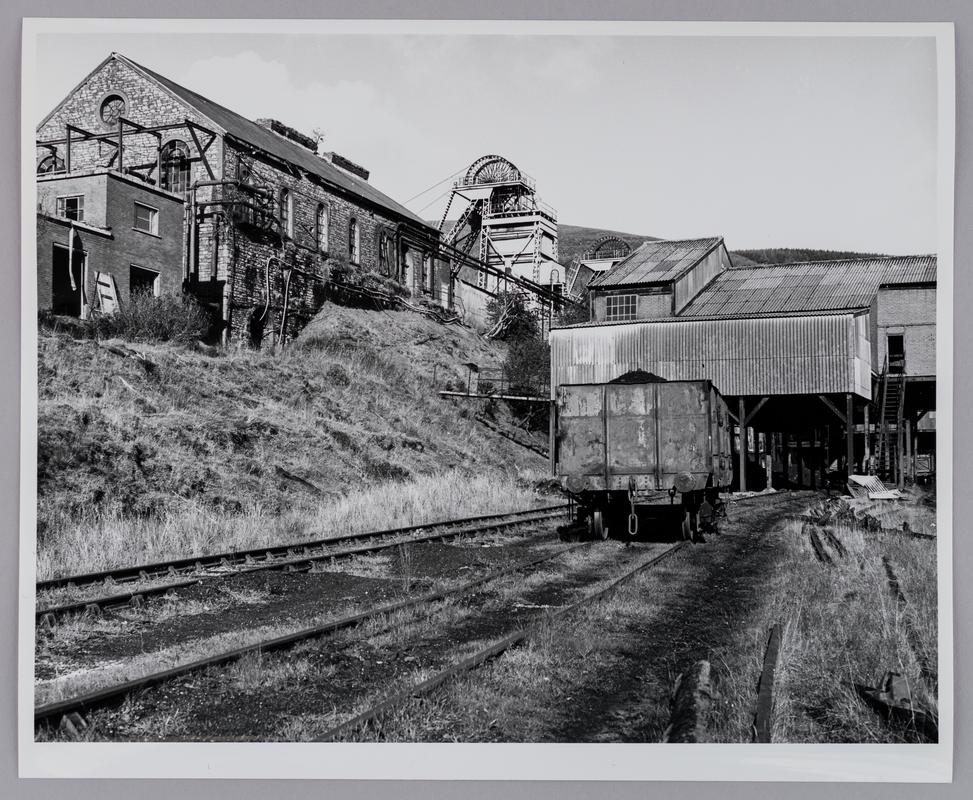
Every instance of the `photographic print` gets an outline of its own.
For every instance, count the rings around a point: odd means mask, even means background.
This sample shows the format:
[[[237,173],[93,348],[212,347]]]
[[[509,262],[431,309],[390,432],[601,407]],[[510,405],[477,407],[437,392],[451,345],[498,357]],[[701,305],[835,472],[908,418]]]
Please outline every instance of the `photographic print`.
[[[25,416],[21,687],[24,759],[64,752],[77,774],[135,773],[157,746],[233,775],[276,774],[264,748],[240,763],[241,744],[319,744],[318,776],[362,775],[375,749],[444,777],[482,758],[472,775],[507,776],[600,777],[599,766],[620,758],[628,777],[948,779],[952,722],[949,553],[949,383],[952,204],[952,42],[946,26],[758,26],[547,23],[385,23],[30,20],[25,26],[24,324]],[[430,767],[433,750],[395,747],[446,743],[484,744],[452,765]],[[693,766],[700,751],[716,754],[706,775]],[[147,745],[125,765],[119,743]]]

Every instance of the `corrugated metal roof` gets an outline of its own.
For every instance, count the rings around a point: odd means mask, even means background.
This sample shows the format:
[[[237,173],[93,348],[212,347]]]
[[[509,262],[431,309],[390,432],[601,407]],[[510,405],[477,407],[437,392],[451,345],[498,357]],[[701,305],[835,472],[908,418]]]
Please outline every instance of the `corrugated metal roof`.
[[[119,54],[114,54],[118,58],[158,83],[213,122],[231,136],[303,169],[342,189],[359,196],[397,215],[429,228],[433,227],[405,207],[379,191],[369,183],[334,166],[306,148],[281,136],[222,106]]]
[[[925,255],[923,256],[909,256],[886,259],[886,273],[881,285],[886,286],[931,283],[937,283],[937,255]]]
[[[787,314],[865,308],[870,306],[886,276],[887,263],[881,259],[856,261],[815,262],[735,268],[723,272],[679,313],[679,317],[725,317]]]
[[[644,242],[632,253],[609,270],[592,280],[590,287],[603,287],[623,285],[635,285],[670,282],[697,263],[718,245],[722,243],[722,237],[712,237],[703,239],[685,240],[664,240]]]

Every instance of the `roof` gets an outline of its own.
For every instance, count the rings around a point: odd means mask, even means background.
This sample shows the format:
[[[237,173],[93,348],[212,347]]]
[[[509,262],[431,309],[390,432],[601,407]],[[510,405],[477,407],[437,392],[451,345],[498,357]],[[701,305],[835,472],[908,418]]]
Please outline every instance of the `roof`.
[[[665,283],[673,281],[700,261],[723,241],[722,236],[689,240],[669,240],[647,241],[609,270],[593,279],[589,285],[593,288]]]
[[[723,321],[729,319],[770,319],[789,318],[798,319],[812,317],[846,317],[868,313],[866,308],[862,308],[792,312],[775,312],[740,315],[733,314],[727,315],[694,316],[686,315],[642,318],[631,320],[603,321],[590,321],[565,325],[552,325],[551,330],[561,330],[585,328],[622,326],[629,325],[666,324]]]
[[[881,258],[856,261],[811,262],[732,268],[721,273],[680,312],[680,317],[726,317],[850,310],[870,307],[886,274],[886,263]]]
[[[359,196],[399,216],[427,227],[431,226],[404,206],[385,195],[369,183],[331,164],[306,148],[279,135],[207,98],[174,82],[167,78],[116,53],[115,57],[142,73],[203,115],[229,135],[300,168],[348,192]]]
[[[888,286],[922,284],[935,284],[937,280],[937,255],[925,255],[923,256],[908,256],[883,259],[886,263],[885,277],[882,282],[882,286]]]

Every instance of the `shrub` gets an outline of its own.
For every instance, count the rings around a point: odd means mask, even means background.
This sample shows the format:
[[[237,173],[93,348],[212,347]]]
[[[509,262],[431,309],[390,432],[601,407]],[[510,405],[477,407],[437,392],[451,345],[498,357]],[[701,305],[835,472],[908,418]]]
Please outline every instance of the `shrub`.
[[[206,311],[189,295],[155,297],[148,293],[139,293],[134,295],[113,314],[95,313],[88,322],[93,335],[98,338],[118,337],[134,341],[168,341],[186,343],[198,340],[206,334],[210,326],[210,320]]]

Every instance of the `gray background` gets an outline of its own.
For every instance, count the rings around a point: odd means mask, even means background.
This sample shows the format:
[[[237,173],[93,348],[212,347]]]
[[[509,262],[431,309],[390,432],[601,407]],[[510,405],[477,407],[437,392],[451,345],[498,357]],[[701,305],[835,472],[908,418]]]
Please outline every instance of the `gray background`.
[[[119,0],[5,0],[0,6],[0,107],[6,111],[0,119],[0,229],[6,252],[6,283],[0,299],[0,419],[0,507],[4,533],[0,538],[0,620],[7,644],[0,655],[0,797],[125,799],[204,798],[264,799],[270,797],[394,797],[403,800],[449,797],[481,798],[562,797],[630,798],[664,794],[668,798],[749,798],[755,794],[792,798],[827,796],[870,798],[967,797],[973,788],[970,729],[972,691],[963,670],[973,662],[969,632],[973,602],[973,552],[964,523],[973,509],[973,496],[964,489],[964,477],[973,475],[973,456],[963,447],[973,439],[970,410],[963,400],[971,396],[973,376],[961,368],[968,363],[973,317],[962,310],[973,308],[973,282],[963,255],[973,252],[973,166],[968,125],[973,104],[973,4],[968,0],[737,0],[602,0],[596,3],[547,0],[530,4],[520,0],[486,0],[459,2],[424,0],[402,3],[379,0],[279,0],[272,4],[254,0],[168,0],[164,4]],[[22,16],[76,17],[189,17],[202,15],[217,17],[475,18],[824,21],[939,21],[956,22],[957,102],[955,329],[955,369],[954,630],[956,687],[954,784],[950,785],[824,784],[591,783],[587,782],[477,783],[358,781],[31,781],[17,779],[16,710],[16,603],[18,550],[20,313],[20,168],[19,164],[21,23]]]

